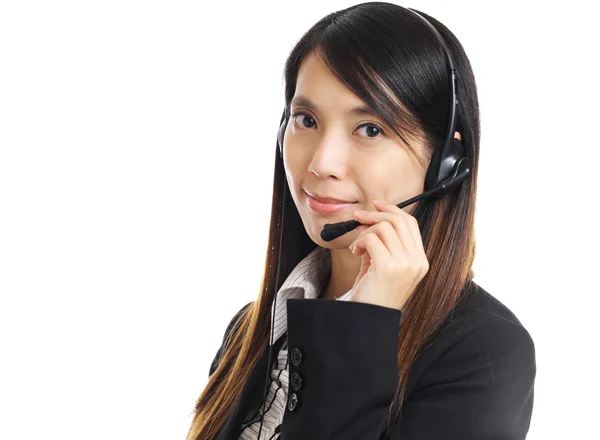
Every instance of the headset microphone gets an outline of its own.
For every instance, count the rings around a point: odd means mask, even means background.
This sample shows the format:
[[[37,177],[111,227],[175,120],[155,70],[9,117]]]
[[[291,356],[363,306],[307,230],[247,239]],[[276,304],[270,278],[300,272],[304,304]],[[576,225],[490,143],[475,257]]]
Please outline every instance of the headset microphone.
[[[400,209],[427,197],[443,197],[465,180],[472,175],[472,159],[466,156],[461,140],[454,138],[456,123],[457,101],[457,91],[455,70],[450,53],[442,36],[437,30],[427,19],[417,12],[409,8],[404,8],[421,18],[432,30],[443,48],[448,66],[449,87],[451,98],[447,132],[443,144],[434,150],[426,175],[424,188],[425,192],[397,205]],[[270,387],[269,376],[271,368],[271,360],[274,342],[273,337],[277,295],[279,287],[280,266],[283,240],[283,220],[284,220],[287,179],[284,172],[283,184],[278,257],[274,289],[273,305],[271,310],[272,318],[270,334],[268,362],[265,383],[261,420],[257,440],[260,440],[264,417],[264,410],[267,398],[267,391]],[[337,223],[324,225],[319,236],[325,241],[330,241],[353,230],[361,224],[355,220],[350,220]],[[279,157],[283,159],[283,139],[288,120],[287,109],[284,110],[278,134],[278,143]]]

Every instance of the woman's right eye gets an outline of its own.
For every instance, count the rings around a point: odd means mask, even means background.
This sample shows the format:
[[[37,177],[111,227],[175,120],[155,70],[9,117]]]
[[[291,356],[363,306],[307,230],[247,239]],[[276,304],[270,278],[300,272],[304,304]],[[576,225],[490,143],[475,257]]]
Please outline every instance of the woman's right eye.
[[[305,122],[309,121],[309,124],[315,122],[314,118],[313,118],[309,115],[307,113],[301,112],[296,112],[291,115],[291,119],[292,118],[294,122],[298,116],[300,116],[305,117],[301,119],[302,127],[305,128],[313,128],[313,126],[307,126]]]

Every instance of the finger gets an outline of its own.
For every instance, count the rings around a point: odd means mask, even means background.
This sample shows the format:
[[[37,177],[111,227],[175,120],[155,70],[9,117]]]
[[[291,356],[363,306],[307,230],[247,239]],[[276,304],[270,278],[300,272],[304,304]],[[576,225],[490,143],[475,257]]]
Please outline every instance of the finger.
[[[384,219],[369,227],[363,232],[359,238],[369,233],[375,233],[386,247],[391,256],[395,258],[407,258],[407,251],[397,230],[390,222]],[[388,214],[388,216],[393,216],[393,214]]]
[[[373,200],[374,204],[379,212],[389,212],[396,213],[400,214],[400,217],[406,219],[406,222],[411,231],[415,246],[419,249],[424,253],[425,253],[422,236],[416,218],[396,205],[387,202],[382,200]]]
[[[378,235],[374,233],[368,233],[360,238],[355,242],[354,249],[353,253],[362,255],[361,249],[368,251],[371,261],[376,260],[381,260],[393,258],[392,257],[387,248],[380,239]]]
[[[414,236],[415,232],[410,226],[407,221],[395,213],[386,212],[370,211],[365,212],[364,214],[357,211],[355,211],[355,217],[362,223],[374,223],[378,224],[381,222],[389,223],[393,228],[394,232],[402,246],[402,251],[398,250],[394,252],[390,249],[394,255],[398,255],[402,254],[407,255],[416,255],[424,253],[422,246],[418,246],[415,242],[421,241],[421,237],[417,230],[417,237]]]

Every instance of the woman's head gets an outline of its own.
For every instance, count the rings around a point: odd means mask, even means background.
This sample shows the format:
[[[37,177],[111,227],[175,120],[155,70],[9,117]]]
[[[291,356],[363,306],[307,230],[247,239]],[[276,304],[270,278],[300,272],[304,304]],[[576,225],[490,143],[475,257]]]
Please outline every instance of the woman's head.
[[[432,152],[443,143],[447,128],[450,101],[449,74],[443,49],[432,29],[413,12],[391,3],[368,2],[329,14],[309,29],[292,49],[285,66],[285,108],[281,123],[286,121],[282,161],[276,148],[271,217],[264,272],[257,300],[241,318],[222,355],[221,362],[198,400],[188,439],[211,438],[223,423],[258,361],[267,352],[271,326],[271,308],[278,290],[295,266],[317,245],[325,246],[318,236],[322,225],[350,218],[350,212],[321,217],[308,209],[302,189],[322,195],[358,202],[354,209],[373,209],[371,199],[379,198],[398,203],[421,193]],[[458,102],[456,130],[460,135],[465,155],[472,159],[472,176],[441,199],[427,198],[404,209],[417,218],[430,269],[403,308],[398,344],[399,380],[396,396],[390,407],[389,424],[398,419],[404,401],[408,374],[419,353],[444,325],[460,299],[474,290],[472,265],[475,252],[474,221],[480,131],[477,92],[471,66],[461,44],[445,26],[428,15],[418,11],[438,30],[445,42],[456,70]],[[343,236],[335,241],[346,247],[351,237]],[[369,112],[345,113],[354,107],[364,107]],[[291,110],[297,115],[290,119]],[[384,130],[378,135],[377,126]]]
[[[359,209],[376,210],[371,200],[380,199],[397,204],[423,192],[426,171],[434,146],[427,142],[423,128],[417,125],[408,133],[400,127],[394,127],[400,134],[395,134],[382,116],[336,77],[324,60],[320,51],[314,48],[302,61],[296,76],[294,96],[290,104],[288,122],[285,127],[283,147],[285,169],[289,188],[305,228],[311,239],[320,246],[328,247],[332,244],[321,239],[320,232],[325,223],[332,223],[352,219],[351,211]],[[331,198],[352,203],[336,213],[322,213],[318,208],[314,209],[309,194],[324,198]],[[387,94],[388,99],[397,101],[398,112],[404,111],[398,97],[390,88],[378,92]],[[345,235],[342,239],[336,240],[334,246],[346,248],[354,236]],[[403,209],[413,213],[416,204],[412,204]],[[371,70],[370,77],[381,76],[379,72]]]

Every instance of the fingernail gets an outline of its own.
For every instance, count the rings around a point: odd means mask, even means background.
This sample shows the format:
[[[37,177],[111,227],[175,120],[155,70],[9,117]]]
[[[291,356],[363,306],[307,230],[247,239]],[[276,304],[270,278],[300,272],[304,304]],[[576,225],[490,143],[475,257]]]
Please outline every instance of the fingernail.
[[[381,200],[375,200],[374,198],[373,202],[380,205],[385,205],[386,203],[385,201]]]

